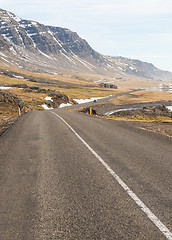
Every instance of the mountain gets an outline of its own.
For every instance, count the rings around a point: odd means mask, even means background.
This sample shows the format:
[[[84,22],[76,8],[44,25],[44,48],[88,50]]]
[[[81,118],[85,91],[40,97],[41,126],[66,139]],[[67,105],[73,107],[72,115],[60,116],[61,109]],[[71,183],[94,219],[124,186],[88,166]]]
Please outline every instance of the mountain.
[[[0,62],[8,66],[13,66],[36,72],[46,72],[54,74],[73,73],[81,72],[79,73],[100,74],[105,76],[118,77],[123,77],[123,78],[135,76],[137,77],[152,78],[172,79],[172,73],[166,71],[162,71],[158,69],[151,64],[142,62],[138,60],[133,60],[121,57],[113,57],[105,56],[93,50],[90,46],[84,39],[80,38],[76,32],[73,32],[68,29],[59,27],[47,26],[34,21],[21,19],[14,14],[6,10],[0,9]]]

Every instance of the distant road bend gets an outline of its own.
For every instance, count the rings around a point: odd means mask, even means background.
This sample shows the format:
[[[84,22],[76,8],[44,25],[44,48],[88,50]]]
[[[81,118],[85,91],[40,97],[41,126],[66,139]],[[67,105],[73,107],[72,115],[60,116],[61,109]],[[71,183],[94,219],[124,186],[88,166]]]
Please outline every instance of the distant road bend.
[[[30,112],[20,117],[18,121],[0,137],[0,147],[1,151],[0,158],[0,239],[5,240],[80,239],[172,239],[172,163],[172,139],[168,137],[138,129],[132,123],[118,122],[73,112],[66,112],[62,110],[55,110],[51,111]]]
[[[112,95],[98,99],[96,102],[100,103],[107,102],[109,100],[114,99],[112,98],[117,98],[121,96],[127,95],[134,92],[141,91],[144,89],[135,89],[125,92],[120,93],[113,95]],[[75,105],[70,106],[68,107],[69,109],[72,108],[72,109],[77,108],[81,106],[84,107],[82,106],[86,106],[95,105],[94,101],[90,102],[87,102]]]

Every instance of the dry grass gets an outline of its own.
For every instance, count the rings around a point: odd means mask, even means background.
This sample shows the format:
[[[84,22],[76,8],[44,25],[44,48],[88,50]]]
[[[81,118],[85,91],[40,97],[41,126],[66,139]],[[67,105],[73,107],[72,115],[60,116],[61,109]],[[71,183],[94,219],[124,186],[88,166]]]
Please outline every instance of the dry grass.
[[[43,101],[46,96],[47,96],[47,94],[39,93],[30,92],[26,92],[22,89],[16,88],[12,88],[8,90],[8,91],[17,95],[18,97],[23,99],[23,101],[29,101],[35,99],[40,100],[38,101]]]
[[[16,84],[26,84],[30,86],[31,86],[33,85],[34,84],[26,80],[21,79],[13,78],[6,76],[4,76],[0,75],[0,85]]]
[[[59,91],[67,95],[67,96],[71,98],[84,99],[94,97],[103,97],[116,94],[123,91],[121,91],[114,89],[108,89],[90,86],[91,87],[79,86],[66,86],[62,85],[59,87],[60,86],[55,84],[37,83],[35,82],[33,83],[22,79],[12,78],[4,76],[0,76],[0,85],[17,84],[26,84],[29,86],[37,86],[41,88],[49,89]],[[17,95],[20,94],[24,99],[24,95],[29,96],[31,93],[28,94],[21,91],[18,91],[16,88],[14,91]],[[38,94],[35,94],[35,98],[36,96]],[[14,90],[9,90],[12,91]]]
[[[135,89],[148,88],[159,87],[159,86],[161,82],[154,80],[146,80],[142,78],[132,76],[131,79],[117,80],[116,84],[120,89],[124,90]],[[169,82],[162,82],[166,85],[169,85]]]
[[[15,75],[21,76],[21,75],[25,77],[27,79],[33,79],[33,78],[38,82],[32,82],[22,79],[13,78],[8,76],[2,75],[0,75],[0,85],[17,84],[26,84],[29,86],[38,86],[41,88],[56,90],[62,92],[71,98],[80,98],[101,97],[108,96],[119,92],[118,90],[108,89],[103,89],[98,87],[98,83],[94,83],[94,81],[100,80],[103,76],[95,75],[78,74],[76,75],[55,75],[40,73],[36,73],[27,71],[20,69],[14,68],[8,69],[4,67],[3,66],[2,70],[8,70],[9,74],[11,70],[11,72],[15,72]]]
[[[106,97],[106,96],[118,94],[118,93],[122,91],[117,90],[113,89],[115,90],[99,88],[82,87],[81,87],[75,87],[77,88],[72,88],[62,89],[60,90],[68,96],[72,98],[81,99],[85,99],[93,97]]]
[[[125,104],[129,104],[144,103],[148,102],[165,101],[172,101],[172,93],[163,92],[151,91],[137,91],[139,92],[131,93],[127,95],[122,96],[115,99],[109,100],[112,102],[110,103],[122,105]]]
[[[43,80],[47,80],[51,82],[52,81],[58,81],[66,83],[70,83],[84,85],[88,85],[92,86],[95,85],[93,81],[92,82],[92,77],[89,75],[78,74],[76,75],[56,75],[44,73],[40,73],[32,72],[17,68],[8,68],[1,65],[0,64],[0,68],[9,72],[13,72],[17,73],[14,75],[24,75],[26,79],[33,78],[34,78],[41,81]],[[28,81],[20,79],[15,78],[11,78],[4,76],[2,76],[2,77],[6,84],[6,82],[7,81],[13,81],[11,82],[7,82],[8,83],[20,83],[23,81],[27,82],[28,84],[32,84],[34,83],[29,83]],[[95,80],[99,79],[96,75],[96,78],[94,75]],[[1,75],[0,77],[1,79]]]
[[[136,121],[143,122],[147,122],[162,123],[172,123],[172,119],[168,117],[162,116],[148,116],[144,115],[140,116],[125,116],[125,117],[110,115],[112,116],[104,117],[106,118],[115,120],[126,121],[131,121],[135,122]]]
[[[24,105],[24,109],[23,109],[24,111],[29,109],[34,110],[42,110],[42,109],[41,105],[45,102],[44,98],[48,95],[47,94],[39,93],[28,92],[24,92],[24,91],[25,90],[16,88],[12,88],[8,90],[10,92],[17,95],[19,99],[22,98]]]

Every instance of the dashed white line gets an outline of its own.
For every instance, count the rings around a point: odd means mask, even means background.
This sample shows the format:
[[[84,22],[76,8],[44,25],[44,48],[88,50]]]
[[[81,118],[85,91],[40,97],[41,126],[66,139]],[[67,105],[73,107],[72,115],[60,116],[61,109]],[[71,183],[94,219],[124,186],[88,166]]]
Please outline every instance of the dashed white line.
[[[85,142],[73,128],[60,116],[57,114],[51,111],[51,113],[52,113],[62,120],[71,130],[76,136],[90,151],[99,161],[107,170],[113,177],[122,187],[135,202],[147,216],[156,226],[165,236],[168,240],[172,240],[172,233],[154,214],[136,195],[125,183],[111,168],[93,149]]]

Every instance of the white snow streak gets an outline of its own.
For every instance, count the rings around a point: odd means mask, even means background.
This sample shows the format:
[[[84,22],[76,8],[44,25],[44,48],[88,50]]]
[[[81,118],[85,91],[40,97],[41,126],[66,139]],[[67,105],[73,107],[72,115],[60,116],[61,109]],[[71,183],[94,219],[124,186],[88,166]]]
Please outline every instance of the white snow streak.
[[[16,55],[17,53],[14,48],[13,46],[9,48],[11,49],[10,50]]]
[[[7,90],[12,88],[10,87],[5,87],[1,86],[3,87],[0,86],[0,90]]]
[[[167,106],[167,107],[171,112],[172,110],[172,106]]]
[[[45,104],[43,104],[42,107],[44,110],[50,110],[54,108],[50,108]]]
[[[62,52],[62,50],[60,50],[61,54],[64,55],[67,59],[75,64],[75,63],[72,59]],[[66,52],[66,51],[65,50],[65,52]]]
[[[21,79],[24,79],[24,77],[22,76],[13,75],[13,77]]]
[[[71,53],[72,53],[74,58],[80,62],[86,67],[91,70],[93,69],[91,68],[95,66],[92,65],[80,58],[71,51]],[[89,67],[89,65],[90,65],[90,66]]]
[[[0,55],[3,55],[1,56],[6,57],[6,55],[1,52],[0,51]]]
[[[63,103],[58,107],[60,108],[72,106],[72,104],[68,103],[67,104]]]
[[[38,24],[39,23],[32,21],[32,23],[31,21],[32,25],[36,26],[37,28]]]
[[[35,48],[36,48],[36,45],[34,41],[31,37],[33,34],[30,34],[26,32],[26,33],[28,37],[28,39],[29,37],[32,42]]]
[[[45,98],[45,100],[50,101],[54,102],[53,101],[52,98],[48,96]]]
[[[56,39],[54,35],[50,30],[50,28],[48,32],[53,38],[55,42],[56,41],[61,48],[63,48],[61,43]]]
[[[93,97],[89,99],[72,99],[75,101],[79,104],[88,103],[89,102],[93,102],[101,99],[108,98],[106,97]],[[110,94],[110,96],[111,96],[111,95]]]
[[[0,58],[7,62],[13,65],[12,63],[5,59],[5,58],[2,57]]]
[[[47,58],[50,59],[51,59],[53,58],[44,53],[40,50],[37,48],[38,51]]]
[[[19,31],[18,31],[16,27],[15,29],[20,39],[22,44],[24,47],[25,49],[25,45]]]

